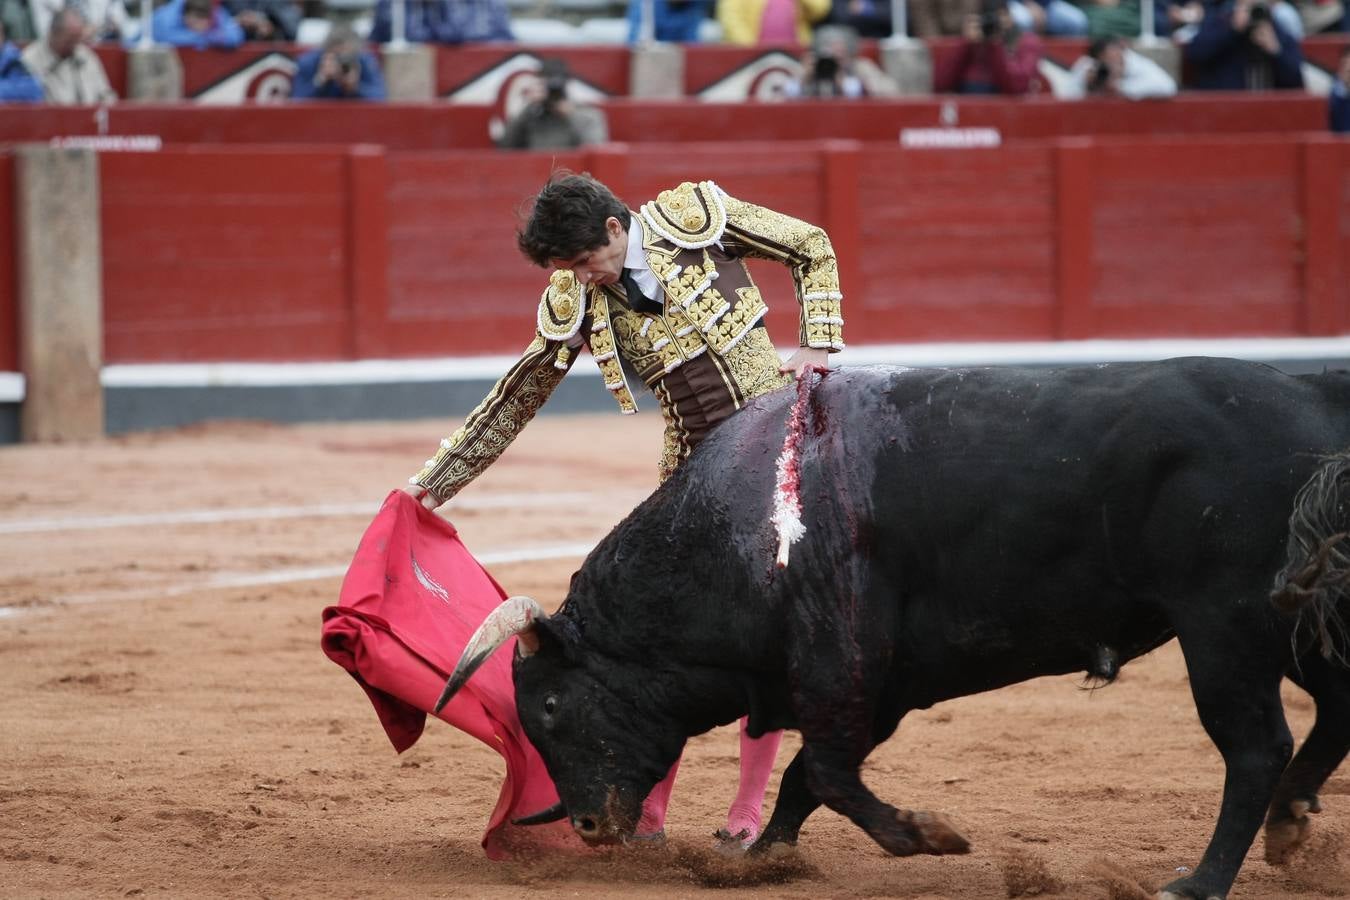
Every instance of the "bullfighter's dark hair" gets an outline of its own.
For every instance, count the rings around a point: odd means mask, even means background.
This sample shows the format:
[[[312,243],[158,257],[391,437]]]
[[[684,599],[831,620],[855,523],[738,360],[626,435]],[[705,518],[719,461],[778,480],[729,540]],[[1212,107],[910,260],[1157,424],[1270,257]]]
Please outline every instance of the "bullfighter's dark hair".
[[[588,173],[575,173],[565,169],[557,169],[552,172],[547,182],[534,199],[523,225],[517,232],[517,240],[520,251],[538,266],[547,267],[553,259],[570,260],[585,252],[599,248],[609,241],[604,222],[612,215],[628,228],[629,210],[607,187]]]

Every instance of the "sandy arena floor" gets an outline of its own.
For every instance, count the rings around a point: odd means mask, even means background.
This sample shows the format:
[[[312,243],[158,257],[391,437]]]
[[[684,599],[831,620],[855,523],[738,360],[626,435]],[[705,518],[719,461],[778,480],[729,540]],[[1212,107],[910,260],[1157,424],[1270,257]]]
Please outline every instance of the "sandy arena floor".
[[[0,760],[0,895],[7,897],[589,897],[1001,897],[1137,898],[1194,864],[1212,829],[1223,777],[1220,759],[1198,724],[1175,643],[1126,668],[1117,685],[1088,693],[1076,677],[1045,679],[914,713],[869,762],[864,776],[881,797],[904,807],[945,811],[974,843],[968,857],[892,859],[852,825],[825,809],[807,822],[797,861],[763,870],[725,861],[708,851],[736,781],[736,737],[730,727],[696,738],[685,757],[668,824],[670,847],[580,860],[493,863],[478,846],[503,773],[497,754],[439,722],[401,758],[392,752],[361,689],[319,649],[320,610],[335,601],[343,569],[379,503],[432,449],[446,422],[286,427],[235,422],[77,445],[0,448],[0,623]],[[543,418],[447,512],[480,560],[502,550],[595,541],[654,486],[660,422],[646,414]],[[1232,895],[1253,900],[1350,896],[1350,772],[1343,768],[1328,784],[1309,847],[1285,870],[1266,866],[1259,837]],[[507,590],[557,604],[578,558],[488,565]],[[1311,724],[1311,703],[1291,686],[1285,693],[1291,726],[1300,740]],[[778,763],[784,766],[797,744],[789,735]],[[596,447],[621,449],[597,460]]]

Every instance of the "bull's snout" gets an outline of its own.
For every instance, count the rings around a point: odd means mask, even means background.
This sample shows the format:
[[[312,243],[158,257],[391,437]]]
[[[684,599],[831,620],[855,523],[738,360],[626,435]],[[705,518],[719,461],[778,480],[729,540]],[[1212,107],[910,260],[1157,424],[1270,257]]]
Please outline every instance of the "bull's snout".
[[[585,842],[594,843],[601,841],[602,831],[596,818],[591,816],[575,816],[570,820],[574,830]]]

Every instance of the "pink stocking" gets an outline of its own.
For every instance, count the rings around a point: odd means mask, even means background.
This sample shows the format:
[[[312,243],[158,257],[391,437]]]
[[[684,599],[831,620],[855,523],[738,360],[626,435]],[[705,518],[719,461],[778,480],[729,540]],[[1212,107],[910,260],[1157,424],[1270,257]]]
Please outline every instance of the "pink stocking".
[[[663,831],[667,808],[680,762],[678,758],[670,769],[666,777],[653,788],[644,802],[641,816],[635,832],[636,836],[648,836]]]
[[[740,719],[740,781],[737,793],[728,813],[727,830],[732,836],[747,829],[751,838],[757,836],[760,829],[762,805],[767,785],[772,772],[782,735],[781,731],[769,732],[758,738],[751,738],[746,734],[747,719]]]

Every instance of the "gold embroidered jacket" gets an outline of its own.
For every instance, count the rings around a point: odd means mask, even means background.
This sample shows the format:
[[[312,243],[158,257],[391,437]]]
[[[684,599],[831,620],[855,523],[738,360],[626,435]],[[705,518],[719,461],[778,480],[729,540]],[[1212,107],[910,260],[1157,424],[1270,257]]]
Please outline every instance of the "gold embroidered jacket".
[[[760,323],[767,309],[742,260],[749,257],[777,260],[790,267],[800,308],[799,343],[804,347],[843,350],[841,305],[836,258],[825,231],[800,220],[732,198],[710,181],[682,184],[640,207],[645,259],[665,291],[662,312],[633,311],[621,286],[581,286],[570,271],[555,270],[539,304],[536,336],[521,357],[411,481],[446,501],[496,460],[549,396],[575,361],[575,348],[586,342],[607,386],[625,414],[638,409],[619,361],[620,354],[658,398],[666,421],[666,442],[660,466],[662,478],[669,475],[713,425],[752,398],[787,384],[791,378],[778,372],[780,359]]]

